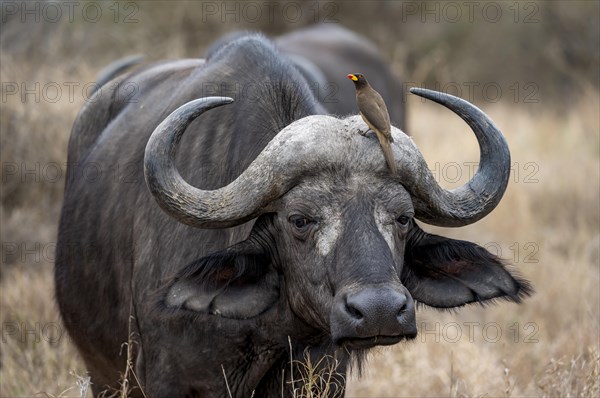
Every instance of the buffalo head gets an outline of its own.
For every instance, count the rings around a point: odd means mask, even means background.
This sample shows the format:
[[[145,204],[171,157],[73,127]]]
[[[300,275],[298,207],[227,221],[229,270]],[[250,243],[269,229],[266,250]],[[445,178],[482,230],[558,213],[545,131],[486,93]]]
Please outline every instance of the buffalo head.
[[[145,174],[148,187],[160,206],[180,222],[199,228],[228,228],[258,218],[246,240],[203,258],[185,268],[167,288],[164,301],[167,306],[234,319],[247,319],[259,316],[284,298],[296,318],[313,327],[336,344],[354,348],[391,344],[416,335],[415,300],[434,307],[453,307],[500,297],[516,301],[529,292],[527,283],[510,274],[499,259],[474,243],[450,239],[425,233],[414,220],[441,226],[464,226],[479,220],[496,207],[506,188],[510,170],[510,154],[502,134],[482,111],[467,102],[452,96],[414,88],[413,93],[441,103],[468,123],[479,142],[481,157],[479,170],[467,184],[450,192],[438,186],[419,151],[409,137],[395,127],[393,149],[398,171],[394,176],[389,173],[376,138],[359,134],[366,127],[358,115],[343,119],[320,115],[306,117],[291,124],[281,131],[239,177],[221,189],[205,191],[185,183],[174,165],[177,146],[187,126],[205,111],[232,102],[230,98],[212,97],[195,100],[179,108],[158,126],[147,145],[145,157]]]

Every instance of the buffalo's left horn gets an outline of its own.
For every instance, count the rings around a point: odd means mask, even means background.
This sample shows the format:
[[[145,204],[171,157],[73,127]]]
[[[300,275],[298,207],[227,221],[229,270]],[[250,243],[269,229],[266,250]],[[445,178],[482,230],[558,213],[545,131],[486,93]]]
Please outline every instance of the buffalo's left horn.
[[[402,159],[397,160],[399,170],[403,170],[405,177],[402,182],[412,194],[417,218],[429,224],[450,227],[463,226],[477,221],[485,216],[495,208],[505,192],[510,174],[510,153],[505,138],[487,115],[475,106],[466,101],[448,94],[417,88],[411,88],[412,93],[434,101],[446,107],[462,118],[472,129],[478,141],[480,152],[480,161],[478,170],[471,180],[464,185],[454,190],[445,190],[438,185],[420,156],[411,159],[412,153],[405,153]]]

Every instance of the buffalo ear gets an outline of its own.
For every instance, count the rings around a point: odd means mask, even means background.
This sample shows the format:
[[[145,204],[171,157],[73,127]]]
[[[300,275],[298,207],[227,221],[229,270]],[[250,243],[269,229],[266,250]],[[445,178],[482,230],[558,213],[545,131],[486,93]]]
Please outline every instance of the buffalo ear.
[[[162,298],[164,306],[170,309],[183,309],[196,313],[218,315],[226,318],[239,319],[248,319],[259,315],[275,304],[279,297],[279,276],[270,266],[270,262],[267,255],[262,252],[253,242],[245,241],[219,252],[208,255],[187,265],[166,288],[166,292]]]
[[[522,298],[532,294],[533,290],[529,282],[509,272],[502,260],[477,244],[471,242],[452,239],[426,233],[414,224],[415,231],[407,243],[405,262],[401,278],[403,283],[411,293],[414,299],[422,303],[433,307],[444,308],[456,307],[475,302],[481,303],[493,299],[504,299],[515,302],[520,302]]]

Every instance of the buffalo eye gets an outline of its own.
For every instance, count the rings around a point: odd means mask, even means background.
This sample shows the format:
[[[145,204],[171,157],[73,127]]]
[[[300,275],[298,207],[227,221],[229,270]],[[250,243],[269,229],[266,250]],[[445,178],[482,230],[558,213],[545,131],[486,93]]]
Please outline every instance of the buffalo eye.
[[[315,224],[315,221],[305,216],[301,215],[293,215],[289,217],[289,222],[292,224],[293,228],[294,235],[298,238],[302,240],[307,239],[308,235],[312,229],[311,227]]]
[[[298,230],[305,230],[312,222],[311,220],[306,217],[297,215],[295,216],[291,216],[289,220]]]
[[[401,225],[399,226],[406,227],[410,222],[410,217],[406,216],[401,216],[397,218],[397,222]]]

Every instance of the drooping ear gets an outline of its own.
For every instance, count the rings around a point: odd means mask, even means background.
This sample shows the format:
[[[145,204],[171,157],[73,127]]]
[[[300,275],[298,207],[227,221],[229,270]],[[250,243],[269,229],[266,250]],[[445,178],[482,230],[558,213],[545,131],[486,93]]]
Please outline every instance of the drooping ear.
[[[218,315],[226,318],[239,319],[248,319],[259,315],[270,308],[279,299],[279,278],[277,273],[271,266],[270,256],[252,239],[250,238],[222,251],[211,254],[189,264],[171,281],[163,292],[162,304],[169,309],[181,309],[197,313]]]
[[[472,242],[456,240],[424,232],[415,223],[406,248],[405,262],[402,273],[401,279],[415,300],[432,307],[445,308],[456,307],[475,302],[481,303],[493,299],[504,299],[515,302],[520,302],[522,298],[532,295],[533,290],[529,282],[508,271],[503,261],[482,247]]]

